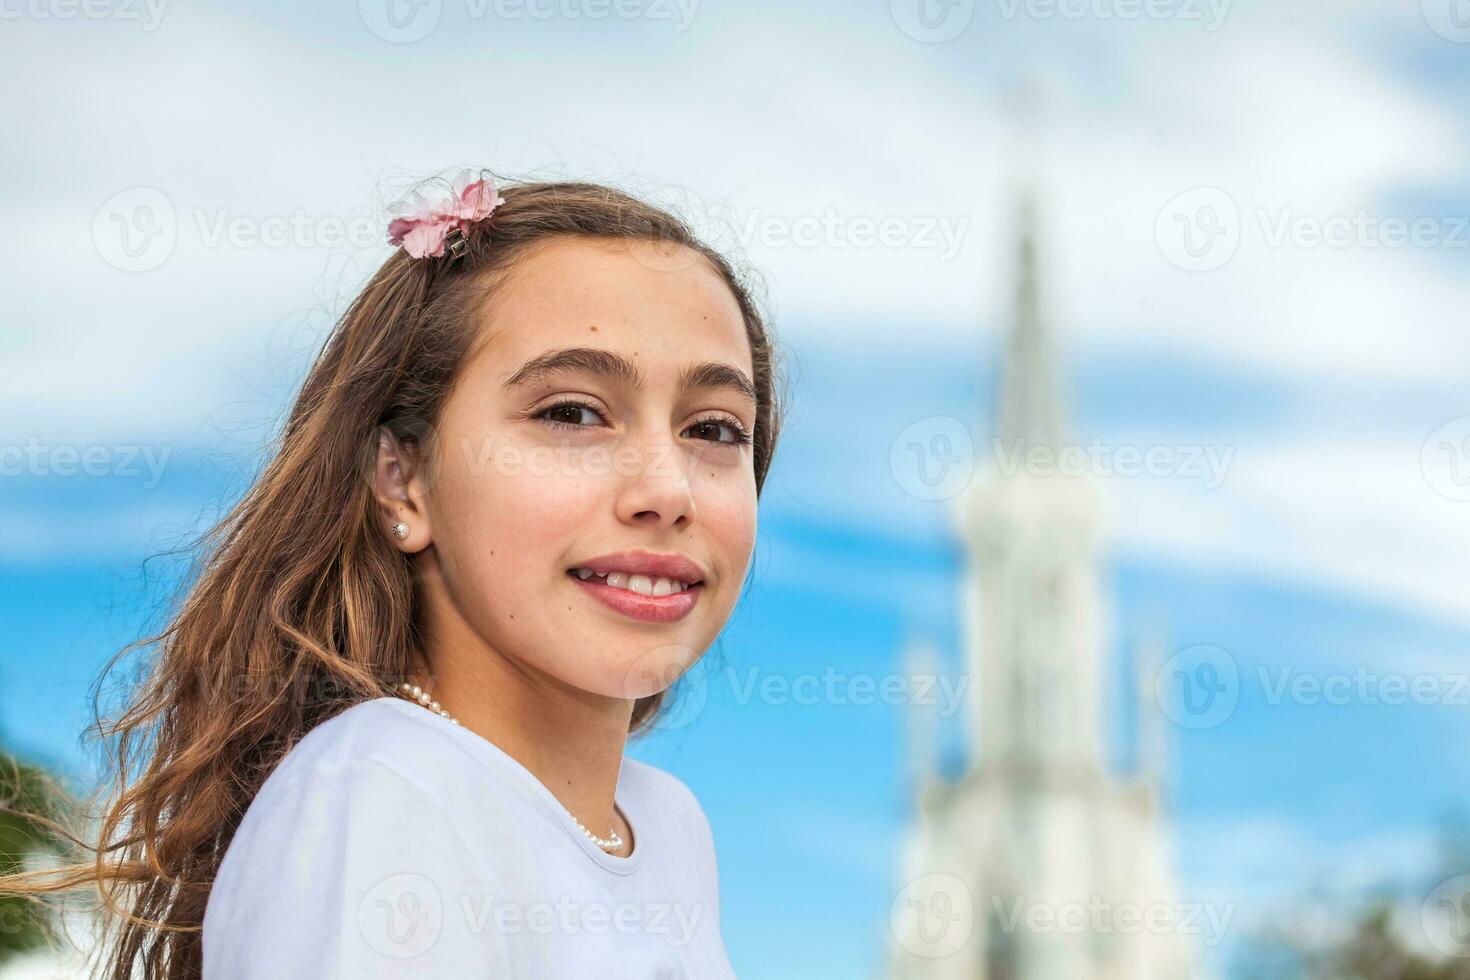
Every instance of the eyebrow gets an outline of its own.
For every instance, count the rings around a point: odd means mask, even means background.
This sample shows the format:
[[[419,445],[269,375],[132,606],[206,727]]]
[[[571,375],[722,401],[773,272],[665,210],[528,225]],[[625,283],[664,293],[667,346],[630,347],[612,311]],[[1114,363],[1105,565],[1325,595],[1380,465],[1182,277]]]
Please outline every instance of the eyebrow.
[[[550,350],[531,358],[505,380],[502,386],[508,389],[528,385],[560,372],[577,371],[608,378],[636,390],[641,390],[645,384],[644,374],[633,362],[614,352],[596,348],[579,347]],[[744,372],[728,364],[711,361],[688,366],[682,373],[678,381],[680,389],[731,389],[758,404],[758,398],[754,386]]]

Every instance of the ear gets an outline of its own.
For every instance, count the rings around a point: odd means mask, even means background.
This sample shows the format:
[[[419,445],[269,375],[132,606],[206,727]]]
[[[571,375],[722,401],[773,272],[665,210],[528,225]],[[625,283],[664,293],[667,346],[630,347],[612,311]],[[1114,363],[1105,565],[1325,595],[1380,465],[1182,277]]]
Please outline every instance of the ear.
[[[383,534],[400,550],[411,555],[420,551],[432,543],[432,531],[423,491],[422,466],[416,465],[412,456],[406,453],[386,427],[380,426],[377,431],[377,450],[373,472],[373,487],[382,521]],[[393,526],[400,523],[407,525],[407,533],[401,538],[393,532]]]

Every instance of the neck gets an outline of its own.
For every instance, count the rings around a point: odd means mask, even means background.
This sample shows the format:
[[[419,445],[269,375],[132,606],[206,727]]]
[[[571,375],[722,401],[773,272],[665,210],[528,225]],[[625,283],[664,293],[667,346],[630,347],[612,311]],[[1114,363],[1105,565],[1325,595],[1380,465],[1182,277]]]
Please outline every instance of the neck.
[[[464,727],[489,740],[531,772],[588,830],[602,838],[625,826],[615,810],[614,801],[634,700],[592,694],[571,686],[489,647],[459,616],[429,617],[426,623],[427,666],[407,679],[420,686]],[[628,833],[622,830],[626,849]]]

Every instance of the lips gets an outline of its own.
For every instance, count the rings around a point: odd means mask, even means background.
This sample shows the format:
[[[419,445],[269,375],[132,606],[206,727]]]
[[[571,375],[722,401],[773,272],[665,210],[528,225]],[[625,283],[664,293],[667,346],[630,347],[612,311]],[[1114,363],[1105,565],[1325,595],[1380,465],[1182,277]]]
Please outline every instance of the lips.
[[[675,554],[660,554],[644,551],[624,551],[582,561],[567,569],[567,577],[589,597],[629,618],[650,623],[668,623],[683,618],[693,609],[705,587],[706,574],[700,565],[686,556]],[[654,579],[665,578],[685,583],[686,588],[661,595],[646,595],[606,583],[605,576],[612,571]],[[577,569],[589,570],[602,577],[580,578]]]
[[[591,598],[631,619],[651,623],[670,623],[683,618],[693,609],[705,587],[703,582],[690,585],[685,590],[657,596],[644,595],[624,588],[611,586],[596,578],[580,579],[568,569],[567,576],[573,584]]]
[[[690,586],[705,580],[706,574],[703,568],[691,558],[680,554],[661,554],[639,550],[607,554],[571,565],[570,569],[585,568],[597,573],[621,572],[644,575],[651,578],[664,577],[681,581]]]
[[[657,596],[682,591],[688,587],[688,583],[661,576],[656,577],[618,572],[600,574],[584,568],[570,570],[578,579],[585,581],[596,578],[613,587],[621,587],[641,594]]]

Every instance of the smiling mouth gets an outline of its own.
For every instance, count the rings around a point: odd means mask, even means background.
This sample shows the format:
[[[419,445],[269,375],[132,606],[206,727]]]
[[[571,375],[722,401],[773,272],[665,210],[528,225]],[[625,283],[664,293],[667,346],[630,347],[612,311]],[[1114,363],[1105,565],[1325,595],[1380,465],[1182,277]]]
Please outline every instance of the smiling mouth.
[[[613,571],[605,573],[596,572],[586,568],[567,569],[567,575],[582,582],[594,582],[645,597],[655,598],[682,593],[703,584],[703,580],[685,582],[661,576],[652,576]]]
[[[650,624],[671,624],[682,619],[692,611],[706,587],[702,580],[689,584],[666,578],[617,572],[599,574],[585,568],[573,568],[566,573],[576,587],[593,600],[629,619]]]

